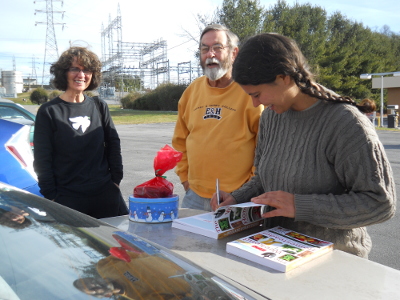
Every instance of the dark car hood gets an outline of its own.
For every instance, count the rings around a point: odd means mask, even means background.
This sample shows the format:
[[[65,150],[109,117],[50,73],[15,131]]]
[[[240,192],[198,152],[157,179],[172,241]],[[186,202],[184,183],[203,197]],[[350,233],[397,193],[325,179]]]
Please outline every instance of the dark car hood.
[[[109,284],[116,290],[120,291],[108,299],[244,299],[256,299],[248,294],[243,298],[236,296],[243,293],[212,274],[161,247],[137,236],[117,229],[100,221],[50,201],[0,183],[0,299],[85,299],[92,298],[81,290],[94,283]],[[21,215],[25,214],[25,221],[19,224],[7,221],[3,214],[17,211]]]

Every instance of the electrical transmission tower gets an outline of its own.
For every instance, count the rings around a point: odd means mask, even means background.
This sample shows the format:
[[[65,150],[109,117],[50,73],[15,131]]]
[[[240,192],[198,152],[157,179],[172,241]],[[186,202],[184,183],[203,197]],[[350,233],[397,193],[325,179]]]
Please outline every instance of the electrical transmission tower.
[[[33,56],[32,59],[32,80],[33,78],[36,82],[35,84],[37,84],[37,77],[36,71],[35,60],[35,56]]]
[[[124,78],[139,78],[143,84],[153,88],[160,83],[169,81],[169,62],[167,58],[167,42],[161,39],[151,43],[124,42],[122,38],[122,20],[120,7],[118,3],[118,16],[113,20],[109,19],[109,24],[105,29],[103,25],[101,29],[102,47],[103,80],[107,86],[114,87],[118,82],[123,83]]]
[[[31,77],[28,77],[28,92],[30,89],[31,83],[37,84],[37,78],[35,62],[35,56],[33,56],[32,59],[32,70]]]
[[[50,64],[58,60],[59,57],[58,52],[57,42],[54,27],[54,25],[62,25],[64,29],[65,23],[55,23],[53,17],[53,13],[62,13],[62,19],[64,15],[64,11],[53,11],[53,2],[61,2],[61,6],[63,6],[63,0],[44,0],[46,3],[46,10],[35,10],[35,16],[38,12],[42,13],[46,13],[47,17],[47,22],[36,22],[35,25],[40,24],[46,24],[47,26],[46,34],[45,51],[43,67],[42,80],[42,87],[46,79],[51,77],[47,71]],[[33,2],[36,3],[36,1]]]
[[[101,37],[102,41],[102,59],[103,69],[107,72],[105,72],[103,80],[107,82],[111,86],[115,86],[115,82],[118,76],[122,71],[123,65],[122,48],[121,50],[122,38],[122,25],[120,7],[118,3],[118,15],[113,21],[110,14],[109,21],[109,25],[105,29],[102,23]],[[116,34],[116,42],[114,38]]]

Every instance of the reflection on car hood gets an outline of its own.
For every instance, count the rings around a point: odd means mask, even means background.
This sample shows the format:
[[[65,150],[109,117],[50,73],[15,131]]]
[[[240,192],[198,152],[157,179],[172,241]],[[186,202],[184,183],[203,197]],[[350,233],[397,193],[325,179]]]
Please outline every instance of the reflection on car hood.
[[[10,121],[13,122],[24,125],[32,125],[30,126],[34,125],[35,122],[34,121],[22,118],[5,118],[4,120]]]
[[[90,298],[123,299],[251,299],[265,298],[258,295],[254,296],[251,291],[236,287],[182,258],[157,245],[130,233],[120,231],[114,227],[58,204],[0,183],[0,299],[86,299]]]

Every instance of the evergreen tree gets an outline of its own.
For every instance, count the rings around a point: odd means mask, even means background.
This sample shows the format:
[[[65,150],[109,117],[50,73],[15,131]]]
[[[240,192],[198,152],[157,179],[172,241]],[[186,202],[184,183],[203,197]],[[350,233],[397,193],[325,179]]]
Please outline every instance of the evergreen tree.
[[[219,18],[219,23],[223,24],[233,32],[238,35],[240,41],[242,41],[249,37],[261,32],[261,17],[263,12],[263,8],[260,5],[258,0],[224,0],[221,8],[218,10],[217,15]]]
[[[290,37],[296,41],[305,56],[314,69],[318,69],[319,61],[324,56],[325,50],[325,44],[328,37],[328,33],[326,29],[326,21],[327,23],[326,11],[320,7],[316,6],[312,6],[309,4],[301,5],[297,3],[292,7],[289,7],[286,2],[279,0],[275,6],[265,12],[264,25],[264,32],[275,32]]]

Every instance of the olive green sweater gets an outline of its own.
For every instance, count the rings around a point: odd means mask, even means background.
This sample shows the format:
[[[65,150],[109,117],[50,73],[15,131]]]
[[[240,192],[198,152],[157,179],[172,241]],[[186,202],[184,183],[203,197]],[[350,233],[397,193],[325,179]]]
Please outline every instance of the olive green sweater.
[[[253,197],[269,191],[285,191],[295,195],[295,218],[274,217],[266,221],[268,228],[278,225],[335,243],[335,248],[366,258],[371,248],[371,241],[365,226],[382,222],[393,217],[396,207],[396,193],[392,170],[383,147],[371,122],[355,106],[324,101],[318,101],[316,105],[304,111],[288,111],[282,114],[266,109],[260,119],[259,135],[255,158],[256,174],[250,181],[232,193],[238,203],[249,201]]]

